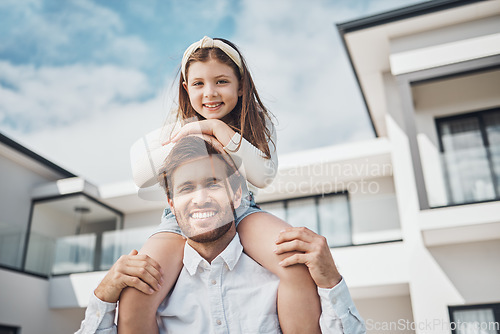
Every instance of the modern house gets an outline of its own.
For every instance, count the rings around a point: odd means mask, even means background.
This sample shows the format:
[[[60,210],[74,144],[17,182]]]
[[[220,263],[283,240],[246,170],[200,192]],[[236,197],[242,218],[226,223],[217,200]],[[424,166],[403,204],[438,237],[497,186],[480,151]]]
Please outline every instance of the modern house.
[[[435,0],[337,25],[365,101],[377,138],[368,141],[325,147],[280,157],[280,169],[274,182],[256,197],[262,207],[294,225],[304,225],[327,237],[335,260],[367,325],[369,333],[500,333],[500,0],[481,1]],[[0,315],[0,334],[47,334],[72,333],[78,329],[90,294],[104,274],[119,256],[140,247],[157,224],[165,203],[141,200],[131,182],[96,187],[4,136],[0,136]]]
[[[398,201],[400,224],[408,268],[408,296],[417,333],[447,333],[460,322],[471,321],[496,324],[494,329],[483,333],[499,333],[500,312],[500,192],[500,1],[432,1],[403,9],[338,25],[377,134],[391,143],[391,155],[394,173],[393,178]],[[455,333],[480,333],[459,327]]]

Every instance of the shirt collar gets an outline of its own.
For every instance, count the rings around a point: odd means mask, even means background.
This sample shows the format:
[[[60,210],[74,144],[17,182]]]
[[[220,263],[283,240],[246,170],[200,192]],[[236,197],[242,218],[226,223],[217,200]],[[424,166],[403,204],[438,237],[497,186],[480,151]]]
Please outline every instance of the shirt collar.
[[[216,263],[220,261],[224,262],[228,267],[229,270],[233,270],[237,263],[241,255],[243,250],[238,233],[237,232],[229,244],[211,263]],[[195,249],[193,249],[186,241],[185,245],[183,263],[188,272],[192,276],[196,273],[199,266],[203,264],[209,266],[208,262],[202,257],[198,253]]]

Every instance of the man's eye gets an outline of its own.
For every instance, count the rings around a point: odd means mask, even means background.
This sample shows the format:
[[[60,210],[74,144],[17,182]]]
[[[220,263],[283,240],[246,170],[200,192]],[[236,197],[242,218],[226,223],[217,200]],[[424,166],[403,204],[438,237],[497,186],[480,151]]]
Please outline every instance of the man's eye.
[[[185,187],[181,187],[178,191],[181,193],[184,193],[189,192],[193,190],[193,187],[191,186],[183,186]]]
[[[214,182],[215,183],[210,183],[208,186],[208,188],[213,189],[218,189],[222,186],[218,183]]]

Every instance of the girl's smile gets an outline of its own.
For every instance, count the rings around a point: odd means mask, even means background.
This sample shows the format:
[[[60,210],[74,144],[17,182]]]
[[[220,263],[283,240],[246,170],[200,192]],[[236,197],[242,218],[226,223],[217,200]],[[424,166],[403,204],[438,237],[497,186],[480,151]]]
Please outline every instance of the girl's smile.
[[[187,76],[188,82],[183,82],[183,86],[188,93],[191,104],[195,111],[206,119],[220,119],[229,114],[236,106],[238,102],[238,98],[242,95],[242,92],[238,78],[231,67],[215,59],[211,59],[206,62],[195,62],[190,65]]]

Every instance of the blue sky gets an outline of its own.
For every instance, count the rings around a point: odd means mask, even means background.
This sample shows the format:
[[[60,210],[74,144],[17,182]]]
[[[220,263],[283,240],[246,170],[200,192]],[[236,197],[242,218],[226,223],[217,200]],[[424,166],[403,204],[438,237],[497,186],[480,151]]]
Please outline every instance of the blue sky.
[[[283,0],[191,0],[181,1],[141,0],[92,0],[1,0],[0,6],[0,114],[0,131],[41,155],[97,185],[130,180],[129,148],[132,143],[143,134],[161,126],[173,106],[180,60],[185,48],[205,35],[226,38],[236,43],[246,58],[261,96],[278,121],[278,154],[370,138],[374,136],[337,31],[335,24],[420,2],[416,0],[349,0],[327,1]]]

